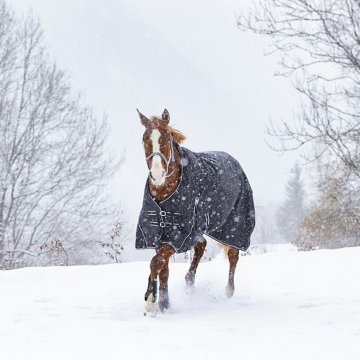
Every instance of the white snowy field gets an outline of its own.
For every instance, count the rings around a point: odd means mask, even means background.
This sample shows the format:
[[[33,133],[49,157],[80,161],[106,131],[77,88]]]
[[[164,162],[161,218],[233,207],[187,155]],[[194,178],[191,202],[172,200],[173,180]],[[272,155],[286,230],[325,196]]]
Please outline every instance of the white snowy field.
[[[172,312],[154,317],[143,317],[144,303],[143,299],[148,273],[148,263],[142,262],[98,266],[31,268],[0,273],[0,359],[7,359],[154,359],[287,359],[360,359],[360,247],[339,250],[324,250],[305,253],[283,250],[240,258],[236,279],[236,291],[233,299],[226,299],[224,294],[228,265],[222,255],[212,262],[200,264],[195,288],[191,294],[187,292],[183,280],[188,264],[170,264],[170,294],[172,302]]]

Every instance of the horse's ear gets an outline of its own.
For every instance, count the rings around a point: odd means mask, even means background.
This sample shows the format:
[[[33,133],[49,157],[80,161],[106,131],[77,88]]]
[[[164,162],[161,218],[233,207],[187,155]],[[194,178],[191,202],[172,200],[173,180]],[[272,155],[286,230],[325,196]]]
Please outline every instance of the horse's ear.
[[[142,125],[146,126],[150,121],[150,120],[137,109],[136,109],[140,118]]]
[[[164,109],[163,113],[162,114],[162,120],[166,122],[168,124],[170,120],[170,115],[167,109]]]

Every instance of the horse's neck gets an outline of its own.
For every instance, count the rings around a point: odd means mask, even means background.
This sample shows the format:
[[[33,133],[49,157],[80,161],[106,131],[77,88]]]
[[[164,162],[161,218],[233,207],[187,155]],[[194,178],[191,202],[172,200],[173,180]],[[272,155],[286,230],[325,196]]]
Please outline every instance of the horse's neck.
[[[166,178],[166,180],[164,184],[160,186],[153,185],[149,180],[150,192],[154,197],[157,202],[163,201],[171,195],[176,189],[178,185],[180,180],[181,170],[180,160],[180,156],[178,148],[174,145],[174,161],[170,162],[168,172],[170,176]]]

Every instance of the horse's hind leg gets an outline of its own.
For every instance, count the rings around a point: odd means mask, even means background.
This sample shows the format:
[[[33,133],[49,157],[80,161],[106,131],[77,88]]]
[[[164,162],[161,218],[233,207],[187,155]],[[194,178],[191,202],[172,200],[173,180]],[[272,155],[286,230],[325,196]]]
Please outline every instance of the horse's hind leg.
[[[195,251],[193,259],[189,269],[185,277],[186,283],[186,284],[190,286],[194,285],[196,272],[198,266],[202,256],[203,256],[206,247],[207,241],[203,238],[202,237],[202,241],[198,242],[194,245],[194,251]]]
[[[234,278],[236,267],[239,257],[239,250],[235,248],[229,247],[227,253],[230,265],[229,270],[229,274],[228,283],[226,289],[226,294],[228,298],[232,297],[234,293],[235,288],[234,285]]]

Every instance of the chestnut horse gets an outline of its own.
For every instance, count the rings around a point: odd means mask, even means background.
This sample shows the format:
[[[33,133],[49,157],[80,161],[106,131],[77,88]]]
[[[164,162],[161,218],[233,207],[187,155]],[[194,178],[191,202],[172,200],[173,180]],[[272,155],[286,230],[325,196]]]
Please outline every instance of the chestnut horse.
[[[169,112],[165,109],[161,117],[154,117],[148,118],[137,110],[142,124],[146,128],[143,137],[143,143],[149,174],[146,190],[157,204],[161,204],[165,200],[172,196],[177,189],[181,180],[182,165],[181,162],[180,144],[185,140],[185,136],[179,131],[172,128],[169,124],[170,117]],[[148,281],[148,286],[145,295],[145,301],[149,304],[155,303],[157,295],[157,277],[160,281],[158,307],[163,312],[169,308],[170,304],[168,290],[169,266],[169,259],[176,251],[169,241],[164,243],[160,238],[155,247],[156,253],[150,263],[150,275]],[[194,251],[194,256],[189,269],[185,277],[186,283],[189,286],[194,285],[197,268],[202,257],[207,243],[204,237],[200,236],[192,244]],[[226,296],[231,297],[234,293],[234,277],[235,271],[239,257],[239,249],[222,243],[222,247],[227,255],[230,264],[229,268],[228,281],[226,288]]]

